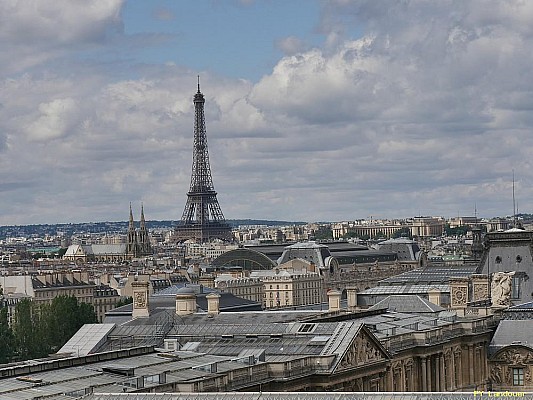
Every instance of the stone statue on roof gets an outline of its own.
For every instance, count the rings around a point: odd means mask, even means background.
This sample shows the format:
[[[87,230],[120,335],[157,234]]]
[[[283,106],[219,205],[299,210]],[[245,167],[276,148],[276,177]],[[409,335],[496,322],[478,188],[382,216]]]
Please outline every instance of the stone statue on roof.
[[[514,271],[512,272],[495,272],[492,277],[491,287],[491,291],[492,307],[505,307],[510,305],[511,294],[512,284],[512,279],[515,273]]]

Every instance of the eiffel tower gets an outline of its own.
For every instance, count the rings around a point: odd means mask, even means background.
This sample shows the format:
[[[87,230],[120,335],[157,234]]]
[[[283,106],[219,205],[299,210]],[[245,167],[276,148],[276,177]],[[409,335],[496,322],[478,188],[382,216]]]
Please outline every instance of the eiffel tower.
[[[192,239],[202,243],[216,238],[228,241],[232,240],[231,226],[226,222],[217,199],[212,180],[207,143],[204,109],[205,99],[200,90],[200,83],[198,77],[198,90],[194,97],[195,116],[192,173],[190,189],[187,195],[187,202],[181,220],[176,227],[174,237],[176,241],[181,241]]]

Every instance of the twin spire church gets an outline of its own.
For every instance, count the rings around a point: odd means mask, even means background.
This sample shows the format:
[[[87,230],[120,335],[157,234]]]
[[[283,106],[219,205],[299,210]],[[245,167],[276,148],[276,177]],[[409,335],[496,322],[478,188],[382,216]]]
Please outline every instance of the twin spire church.
[[[152,255],[152,251],[144,214],[144,208],[141,204],[141,213],[140,217],[139,228],[135,228],[132,209],[130,203],[130,208],[128,229],[125,242],[123,237],[105,237],[103,243],[93,244],[73,244],[68,247],[63,259],[72,261],[78,264],[89,262],[113,262],[113,263],[130,261],[136,258]]]
[[[143,256],[152,255],[152,250],[146,225],[144,214],[144,208],[141,204],[140,228],[136,230],[132,212],[131,203],[130,204],[130,210],[128,230],[127,235],[126,254],[134,258]]]

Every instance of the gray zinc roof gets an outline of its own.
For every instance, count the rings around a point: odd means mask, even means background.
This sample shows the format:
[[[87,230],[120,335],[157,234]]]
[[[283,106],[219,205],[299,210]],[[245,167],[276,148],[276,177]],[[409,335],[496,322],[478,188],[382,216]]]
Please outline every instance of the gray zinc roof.
[[[372,310],[385,308],[393,311],[415,313],[437,313],[445,310],[444,308],[433,303],[417,295],[391,295],[373,306],[369,308]]]
[[[499,324],[489,346],[489,354],[493,354],[504,347],[511,345],[520,345],[533,348],[533,320],[502,320]]]

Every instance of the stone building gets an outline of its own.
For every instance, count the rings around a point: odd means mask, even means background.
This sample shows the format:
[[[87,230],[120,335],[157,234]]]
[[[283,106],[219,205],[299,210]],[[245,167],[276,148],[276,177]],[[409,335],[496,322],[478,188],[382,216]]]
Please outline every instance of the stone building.
[[[230,274],[219,274],[214,280],[214,287],[221,292],[227,292],[239,297],[263,304],[264,294],[264,284],[259,278],[241,277],[236,277]]]
[[[89,281],[87,273],[81,272],[69,272],[67,273],[47,273],[36,275],[2,275],[0,278],[0,283],[5,294],[16,293],[20,293],[28,296],[34,301],[41,303],[50,303],[56,296],[73,296],[81,303],[87,303],[92,304],[92,302],[96,285]]]
[[[106,285],[97,285],[90,280],[87,272],[64,272],[60,273],[47,273],[36,275],[2,275],[0,278],[0,285],[4,293],[5,298],[8,302],[8,310],[11,317],[17,302],[23,298],[27,298],[39,304],[45,303],[50,304],[55,297],[60,296],[68,296],[75,297],[79,303],[85,303],[93,305],[98,321],[102,321],[106,313],[115,307],[120,298],[117,291]]]
[[[509,305],[516,305],[529,302],[532,298],[533,288],[533,268],[533,252],[532,248],[533,238],[533,231],[529,231],[514,228],[503,232],[490,232],[485,235],[483,244],[484,250],[477,272],[483,275],[491,275],[498,272],[503,273],[514,271],[509,281],[510,299]]]
[[[398,232],[408,227],[403,221],[397,220],[392,221],[359,221],[335,223],[331,226],[333,239],[337,240],[346,237],[346,235],[352,235],[359,238],[390,238]]]
[[[411,224],[410,228],[410,232],[413,237],[418,237],[422,238],[431,237],[438,237],[444,234],[446,222],[444,218],[440,217],[425,217],[421,216],[419,217],[414,217]]]
[[[496,391],[533,391],[533,303],[529,302],[509,308],[502,313],[502,318],[491,341],[488,351],[490,355],[488,359],[490,371],[490,389]]]
[[[329,310],[252,311],[231,312],[220,295],[211,292],[202,298],[207,302],[203,311],[197,312],[198,292],[187,287],[176,293],[174,310],[148,295],[148,284],[139,282],[140,300],[134,301],[129,319],[121,312],[110,314],[104,324],[84,326],[60,351],[53,361],[12,366],[0,370],[0,396],[30,398],[35,391],[43,390],[42,383],[46,379],[46,395],[51,396],[67,395],[71,398],[80,398],[92,392],[121,394],[126,397],[128,393],[253,392],[325,392],[468,391],[487,389],[488,375],[486,352],[491,333],[492,317],[472,316],[467,318],[435,307],[427,313],[395,311],[386,308],[358,312],[352,301],[346,309],[338,308],[339,291],[330,291]]]
[[[268,309],[273,308],[296,306],[321,303],[324,299],[324,281],[319,273],[303,271],[295,272],[285,269],[281,267],[273,270],[252,271],[249,277],[259,279],[262,283],[264,288],[263,307]]]
[[[120,297],[116,290],[106,285],[97,285],[94,289],[92,303],[98,321],[102,322],[105,316],[105,314],[116,307]]]
[[[110,313],[105,322],[110,327],[101,341],[93,340],[91,347],[84,348],[83,356],[143,345],[156,345],[166,354],[170,363],[165,365],[166,383],[155,384],[150,391],[330,391],[460,391],[485,390],[488,382],[486,349],[490,340],[492,325],[492,316],[459,317],[455,312],[443,311],[439,306],[432,306],[428,312],[420,313],[418,299],[402,302],[407,310],[410,303],[414,312],[393,311],[386,306],[366,311],[357,311],[356,304],[349,304],[347,309],[339,308],[335,299],[341,292],[331,290],[328,310],[252,311],[232,312],[221,307],[220,296],[212,293],[204,297],[207,302],[203,312],[197,312],[198,293],[184,289],[177,292],[174,314],[164,307],[154,305],[155,295],[149,302],[133,303],[133,315],[139,316],[126,322],[122,313]],[[196,384],[191,385],[191,375],[174,361],[202,359],[202,364],[192,368]],[[125,380],[138,382],[142,374],[151,374],[147,368],[146,372],[134,371]],[[227,363],[230,359],[245,364],[244,370],[238,372]],[[142,390],[138,384],[127,389],[133,391]],[[121,323],[112,328],[114,321]]]

